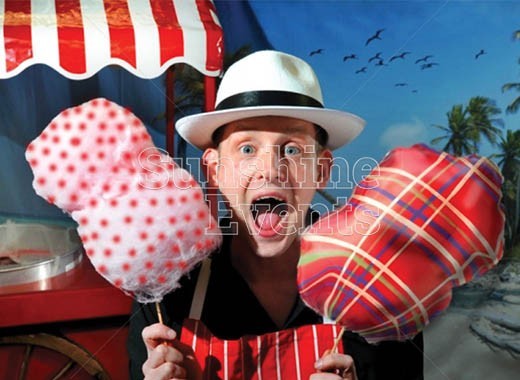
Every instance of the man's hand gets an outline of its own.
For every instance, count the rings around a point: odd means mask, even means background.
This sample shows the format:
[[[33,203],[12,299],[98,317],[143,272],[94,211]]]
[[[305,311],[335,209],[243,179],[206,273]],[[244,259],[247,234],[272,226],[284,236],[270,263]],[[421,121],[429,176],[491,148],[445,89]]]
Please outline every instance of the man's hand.
[[[201,370],[196,361],[190,347],[185,347],[176,339],[177,335],[175,331],[161,323],[157,323],[143,328],[142,335],[147,351],[148,357],[142,367],[143,374],[145,375],[145,380],[196,379],[201,378]]]
[[[318,371],[318,372],[310,376],[310,380],[357,380],[354,362],[352,357],[348,355],[336,353],[330,353],[326,352],[322,358],[315,363],[315,367]]]

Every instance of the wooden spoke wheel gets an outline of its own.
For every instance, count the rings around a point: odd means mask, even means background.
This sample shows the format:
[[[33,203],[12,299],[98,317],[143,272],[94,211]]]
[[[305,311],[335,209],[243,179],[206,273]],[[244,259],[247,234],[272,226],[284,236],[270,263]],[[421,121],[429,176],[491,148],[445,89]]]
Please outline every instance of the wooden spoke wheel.
[[[64,380],[68,379],[81,380],[87,379],[110,380],[110,376],[92,354],[65,338],[43,333],[0,337],[0,368],[6,369],[3,375],[5,379],[20,380]]]

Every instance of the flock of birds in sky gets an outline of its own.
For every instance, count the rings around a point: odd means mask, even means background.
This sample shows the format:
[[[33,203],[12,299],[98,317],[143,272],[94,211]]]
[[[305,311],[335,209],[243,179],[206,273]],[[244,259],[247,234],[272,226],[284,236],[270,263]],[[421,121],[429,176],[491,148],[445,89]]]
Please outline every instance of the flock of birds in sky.
[[[375,62],[373,65],[381,67],[383,66],[387,66],[394,61],[399,60],[405,60],[408,55],[413,54],[407,50],[398,54],[391,56],[385,63],[385,59],[382,56],[383,52],[378,52],[367,60],[369,64]],[[414,63],[422,70],[432,69],[440,64],[433,60],[434,56],[429,54],[416,59]],[[381,34],[386,30],[384,29],[379,29],[365,41],[365,47],[367,46],[376,40],[382,40]],[[353,53],[343,56],[343,62],[346,62],[350,60],[358,60],[359,58],[357,54]],[[369,66],[365,65],[356,70],[354,74],[360,74],[367,73]],[[325,49],[320,48],[310,52],[310,56],[318,55],[323,53]],[[478,59],[483,55],[487,54],[485,50],[482,49],[475,54],[474,58]],[[409,84],[402,82],[394,84],[395,87],[404,87]],[[412,90],[413,93],[417,93],[417,90]]]

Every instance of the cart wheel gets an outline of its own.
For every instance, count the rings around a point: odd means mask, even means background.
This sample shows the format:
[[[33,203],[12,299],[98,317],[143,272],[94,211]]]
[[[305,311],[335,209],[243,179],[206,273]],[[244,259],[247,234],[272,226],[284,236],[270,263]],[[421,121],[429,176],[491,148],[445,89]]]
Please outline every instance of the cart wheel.
[[[62,380],[72,378],[79,380],[84,379],[110,380],[110,376],[99,362],[89,352],[65,338],[43,333],[35,334],[0,337],[0,349],[4,349],[3,353],[8,352],[4,359],[12,376],[10,379],[17,380],[39,379],[46,380]]]

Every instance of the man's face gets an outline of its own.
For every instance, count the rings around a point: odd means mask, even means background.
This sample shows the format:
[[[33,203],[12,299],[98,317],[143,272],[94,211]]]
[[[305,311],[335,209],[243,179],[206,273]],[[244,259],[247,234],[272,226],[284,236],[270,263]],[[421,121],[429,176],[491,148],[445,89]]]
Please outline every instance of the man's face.
[[[293,118],[268,116],[246,119],[228,124],[222,132],[219,147],[215,149],[208,149],[204,154],[205,161],[208,166],[209,182],[211,186],[217,186],[228,205],[232,214],[232,220],[238,223],[239,235],[234,237],[248,244],[260,257],[272,257],[282,254],[294,243],[305,224],[305,217],[317,188],[324,186],[327,182],[329,177],[331,154],[329,150],[320,149],[315,139],[316,132],[313,124]]]

